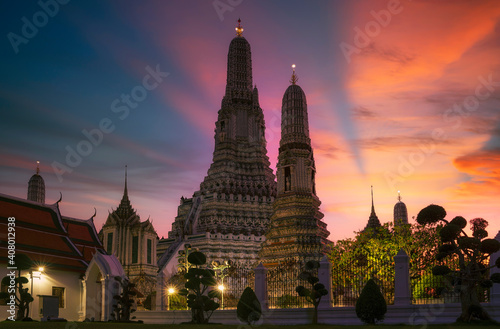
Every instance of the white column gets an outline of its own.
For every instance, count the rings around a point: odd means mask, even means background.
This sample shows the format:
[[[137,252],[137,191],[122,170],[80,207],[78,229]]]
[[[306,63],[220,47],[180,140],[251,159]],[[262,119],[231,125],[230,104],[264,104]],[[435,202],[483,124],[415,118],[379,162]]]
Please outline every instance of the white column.
[[[165,273],[161,270],[157,277],[156,292],[156,309],[157,311],[162,310],[166,310],[165,304],[165,300],[164,296],[166,288],[165,285]]]
[[[265,266],[261,263],[254,269],[255,277],[255,293],[261,305],[262,312],[268,309],[268,304],[267,281],[267,273],[268,269],[264,267]]]
[[[107,321],[109,318],[109,311],[110,313],[109,304],[109,294],[110,292],[108,288],[109,282],[109,278],[106,277],[109,275],[105,275],[107,276],[101,280],[101,317],[100,321]]]
[[[80,281],[80,304],[79,313],[78,311],[79,316],[78,321],[82,321],[85,319],[85,315],[86,305],[85,306],[86,300],[85,296],[86,294],[86,281],[87,280],[83,279],[81,280]]]
[[[327,309],[332,308],[332,303],[331,280],[331,264],[325,255],[320,262],[320,267],[318,270],[318,275],[319,283],[322,283],[328,291],[327,295],[322,297],[320,303],[318,307],[320,309]]]
[[[395,262],[395,286],[394,305],[411,305],[411,293],[410,289],[409,266],[409,258],[405,251],[402,248],[394,258]]]
[[[500,283],[493,283],[493,286],[491,287],[490,296],[490,303],[495,304],[500,304]],[[495,253],[490,255],[490,266],[494,266],[493,268],[490,269],[490,275],[494,274],[495,273],[500,273],[500,268],[496,267],[495,264],[496,260],[500,257],[500,250]],[[496,235],[495,239],[500,242],[500,230]]]

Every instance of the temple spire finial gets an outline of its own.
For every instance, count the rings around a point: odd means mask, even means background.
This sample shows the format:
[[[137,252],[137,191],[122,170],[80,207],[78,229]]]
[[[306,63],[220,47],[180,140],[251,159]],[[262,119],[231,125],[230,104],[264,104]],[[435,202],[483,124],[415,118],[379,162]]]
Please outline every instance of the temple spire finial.
[[[371,194],[372,206],[371,213],[374,214],[375,214],[374,205],[373,190],[373,185],[371,185]]]
[[[37,165],[36,172],[37,176],[40,172],[40,168],[39,167],[40,161],[37,161]]]
[[[124,193],[124,197],[127,196],[128,198],[127,180],[127,165],[125,165],[125,178]]]
[[[237,36],[240,37],[242,36],[242,32],[245,30],[241,27],[241,20],[239,17],[238,22],[238,26],[235,28]]]
[[[291,84],[295,85],[298,80],[298,76],[296,75],[295,70],[296,65],[294,64],[292,64],[292,71],[293,69],[292,76],[290,82]]]
[[[398,201],[402,202],[401,201],[401,197],[399,189],[398,191]]]

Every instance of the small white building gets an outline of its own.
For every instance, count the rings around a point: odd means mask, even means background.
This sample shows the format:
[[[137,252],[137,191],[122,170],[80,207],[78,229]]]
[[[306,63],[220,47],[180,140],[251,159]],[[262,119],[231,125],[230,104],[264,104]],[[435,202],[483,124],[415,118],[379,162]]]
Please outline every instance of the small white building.
[[[22,271],[21,275],[30,280],[23,287],[28,288],[34,299],[30,306],[29,317],[35,320],[41,320],[40,296],[57,296],[59,305],[58,317],[73,321],[81,321],[92,316],[96,320],[109,320],[113,301],[112,297],[119,292],[119,286],[113,276],[125,276],[120,264],[115,256],[106,255],[98,236],[92,218],[84,220],[60,216],[58,202],[50,205],[36,201],[26,200],[8,195],[0,194],[0,232],[8,232],[9,223],[14,223],[15,233],[12,240],[15,247],[15,255],[25,254],[35,263],[30,270]],[[0,278],[5,277],[10,271],[7,265],[9,251],[7,233],[3,234],[0,246]],[[7,315],[8,306],[2,300],[0,312]],[[8,286],[1,285],[1,291],[8,292]],[[100,307],[100,312],[95,312],[95,306]],[[95,293],[96,288],[100,288],[100,294]],[[86,288],[92,289],[87,293]]]

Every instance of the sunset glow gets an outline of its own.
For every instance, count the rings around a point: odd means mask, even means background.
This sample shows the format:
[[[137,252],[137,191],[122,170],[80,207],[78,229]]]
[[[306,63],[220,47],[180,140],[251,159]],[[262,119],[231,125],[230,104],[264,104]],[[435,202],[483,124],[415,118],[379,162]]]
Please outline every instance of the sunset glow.
[[[373,184],[375,209],[381,223],[392,221],[399,190],[408,210],[410,224],[421,208],[433,203],[444,206],[450,219],[459,214],[469,220],[480,216],[489,221],[490,238],[500,231],[500,6],[497,1],[244,1],[221,14],[210,1],[130,1],[69,2],[29,40],[14,47],[6,37],[1,45],[0,105],[3,113],[0,122],[0,193],[26,198],[28,180],[36,171],[39,159],[40,174],[45,180],[47,203],[55,203],[62,192],[61,214],[87,220],[97,207],[96,226],[99,231],[109,212],[118,206],[123,192],[124,168],[128,164],[128,192],[132,205],[144,221],[150,217],[159,236],[168,236],[181,196],[189,197],[197,190],[212,161],[215,120],[225,91],[228,47],[241,16],[241,32],[252,48],[253,82],[257,86],[266,124],[267,149],[273,170],[276,166],[281,126],[281,100],[291,78],[290,66],[298,74],[298,83],[307,95],[310,132],[317,170],[316,183],[331,241],[349,237],[366,226],[371,209],[370,188]],[[11,32],[22,36],[23,16],[30,18],[40,9],[36,2],[25,4],[6,3],[1,24],[3,36]],[[93,149],[77,161],[69,150],[76,151],[84,139]],[[154,86],[141,96],[136,86],[143,86],[146,75]],[[105,119],[115,128],[108,133],[101,127]],[[54,164],[60,163],[70,170],[58,174]],[[135,105],[128,105],[121,95],[131,94]]]

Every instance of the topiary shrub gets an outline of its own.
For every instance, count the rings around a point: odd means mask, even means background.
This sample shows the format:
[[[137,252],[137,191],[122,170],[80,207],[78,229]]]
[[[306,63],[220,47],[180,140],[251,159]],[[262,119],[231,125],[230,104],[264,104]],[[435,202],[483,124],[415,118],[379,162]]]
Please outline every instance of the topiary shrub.
[[[305,280],[312,285],[312,289],[308,289],[303,286],[296,286],[296,292],[302,297],[306,297],[306,300],[313,304],[314,308],[313,320],[313,324],[317,324],[318,320],[318,307],[322,297],[328,294],[328,291],[322,283],[319,283],[319,278],[313,275],[312,271],[319,269],[320,265],[319,261],[311,260],[306,263],[306,270],[299,275],[299,278]]]
[[[242,294],[239,301],[237,305],[237,315],[240,320],[248,324],[252,324],[259,320],[262,314],[261,305],[255,293],[251,287],[247,287]]]
[[[113,311],[112,316],[116,322],[129,322],[133,319],[135,319],[135,316],[131,318],[131,314],[137,310],[132,308],[134,302],[134,298],[132,297],[136,295],[136,292],[134,291],[135,285],[134,283],[130,282],[128,278],[123,278],[119,276],[115,276],[114,278],[120,285],[123,291],[118,295],[113,296],[117,303],[113,307]]]
[[[15,257],[13,262],[17,268],[17,277],[5,276],[2,280],[2,285],[10,288],[9,291],[0,292],[0,299],[2,299],[6,302],[14,302],[14,304],[17,308],[17,314],[14,319],[14,315],[9,316],[8,319],[18,321],[31,319],[29,316],[29,310],[30,304],[34,299],[28,289],[23,287],[24,284],[30,283],[27,277],[22,276],[21,272],[28,270],[33,267],[33,262],[27,255],[18,253]],[[15,299],[11,300],[11,294],[10,290],[12,285],[15,290]],[[9,265],[12,260],[13,260],[10,255]]]
[[[184,276],[188,280],[185,284],[185,289],[180,290],[179,295],[187,296],[187,305],[192,311],[192,323],[202,324],[203,323],[207,323],[213,313],[220,305],[214,301],[214,298],[220,298],[221,296],[219,291],[213,289],[217,283],[214,270],[200,267],[206,264],[206,256],[202,253],[197,251],[190,254],[187,259],[189,263],[193,265]]]
[[[488,233],[485,229],[489,224],[484,218],[475,218],[469,221],[472,237],[462,229],[466,227],[467,222],[464,217],[458,216],[449,221],[445,220],[446,212],[441,206],[431,205],[420,211],[417,217],[417,222],[422,225],[429,225],[439,222],[446,223],[440,232],[440,237],[443,244],[439,249],[436,259],[443,260],[449,257],[458,260],[458,268],[452,271],[447,265],[436,265],[432,271],[433,275],[444,275],[452,282],[457,282],[456,287],[460,294],[461,314],[456,322],[484,321],[488,323],[492,320],[486,310],[482,309],[480,302],[480,297],[488,287],[492,286],[495,282],[493,277],[488,278],[488,269],[500,264],[499,258],[495,260],[495,265],[487,266],[485,265],[489,257],[500,250],[500,243],[494,239],[487,239]]]
[[[356,303],[356,314],[359,319],[368,324],[374,324],[379,321],[383,320],[386,312],[387,312],[387,305],[385,300],[378,286],[373,279],[370,279],[362,290],[362,291]]]

